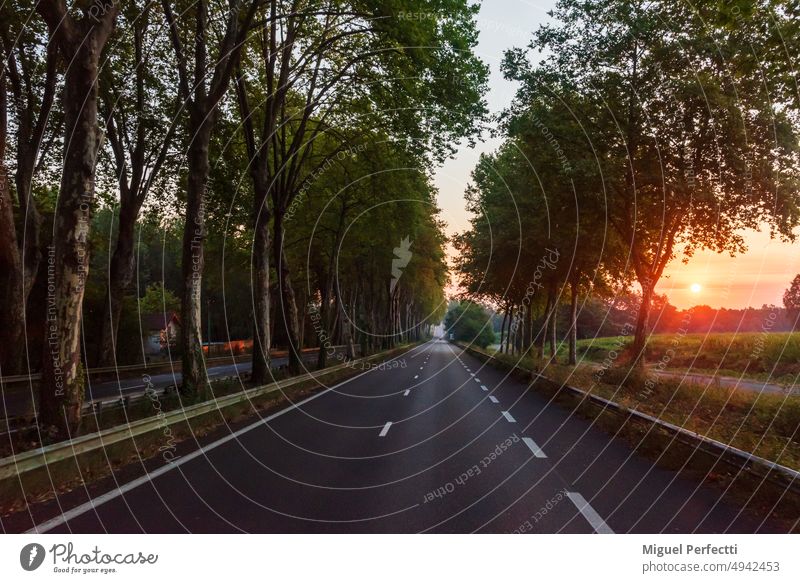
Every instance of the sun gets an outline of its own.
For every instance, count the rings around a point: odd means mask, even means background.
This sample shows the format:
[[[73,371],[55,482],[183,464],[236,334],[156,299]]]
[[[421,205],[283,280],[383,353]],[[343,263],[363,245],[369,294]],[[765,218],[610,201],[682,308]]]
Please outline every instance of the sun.
[[[700,293],[702,290],[702,286],[698,283],[692,283],[690,287],[690,291],[695,294]]]

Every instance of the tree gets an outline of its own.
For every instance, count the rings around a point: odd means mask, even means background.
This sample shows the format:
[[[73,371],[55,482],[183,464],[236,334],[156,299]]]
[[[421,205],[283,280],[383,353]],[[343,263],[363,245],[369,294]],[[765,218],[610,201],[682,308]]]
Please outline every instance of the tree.
[[[508,53],[505,66],[508,77],[522,82],[521,95],[545,85],[557,99],[566,92],[582,95],[582,109],[576,113],[595,145],[593,156],[604,178],[609,223],[630,251],[629,268],[643,291],[631,356],[637,364],[643,361],[653,291],[669,261],[681,254],[689,258],[698,248],[733,253],[745,251],[741,230],[766,226],[776,235],[789,240],[800,216],[797,200],[798,179],[793,166],[800,150],[791,122],[798,105],[787,100],[781,88],[773,95],[741,56],[751,50],[748,40],[708,22],[715,22],[718,3],[684,4],[665,1],[618,0],[560,0],[554,13],[556,23],[539,28],[529,48],[549,53],[540,64],[532,65],[522,49]]]
[[[174,147],[175,132],[179,124],[178,113],[180,104],[173,89],[177,84],[172,64],[164,53],[169,41],[162,26],[157,26],[156,3],[148,3],[143,7],[136,3],[129,3],[122,11],[117,33],[112,39],[115,49],[104,68],[101,80],[101,110],[106,123],[106,133],[119,195],[119,214],[115,245],[108,269],[107,296],[101,327],[97,366],[110,366],[115,363],[117,336],[124,295],[132,283],[135,271],[134,250],[135,229],[143,205],[150,191],[160,182],[163,188],[165,181],[161,171]]]
[[[444,326],[448,333],[453,334],[455,340],[469,343],[484,348],[495,342],[495,335],[491,323],[491,316],[488,311],[481,306],[469,301],[461,301],[450,308],[445,317]]]
[[[783,303],[787,313],[787,317],[794,330],[797,329],[800,324],[800,274],[798,274],[792,281],[789,287],[785,292],[783,296]]]
[[[259,4],[257,0],[242,1],[230,0],[227,6],[221,6],[202,0],[185,5],[181,2],[162,0],[162,6],[175,55],[179,93],[186,111],[186,131],[189,141],[186,157],[187,181],[182,258],[183,287],[182,298],[182,392],[191,399],[204,393],[208,380],[204,374],[202,344],[202,304],[201,299],[204,264],[204,242],[207,236],[205,225],[205,202],[209,170],[209,147],[213,129],[219,113],[219,104],[227,89],[238,57]],[[208,38],[218,39],[213,44]]]
[[[79,424],[85,392],[80,343],[82,303],[89,266],[89,250],[86,243],[90,229],[92,206],[94,202],[96,161],[102,138],[97,109],[99,65],[102,52],[113,29],[117,11],[116,4],[106,5],[101,14],[94,5],[68,9],[64,0],[37,2],[36,9],[48,26],[50,39],[66,66],[62,96],[64,115],[64,138],[65,148],[59,194],[55,214],[53,253],[48,260],[48,278],[52,272],[52,298],[48,298],[47,337],[40,387],[41,423],[54,429],[54,433],[61,436],[71,435]]]
[[[583,100],[579,94],[568,90],[568,82],[563,80],[558,99],[554,99],[549,86],[529,87],[518,95],[512,107],[504,114],[506,131],[518,141],[529,174],[528,189],[536,193],[533,198],[525,192],[521,193],[520,212],[538,216],[540,225],[537,254],[541,257],[547,254],[550,265],[544,278],[549,284],[543,333],[549,328],[551,359],[556,356],[558,304],[569,294],[568,343],[568,364],[576,364],[577,324],[580,297],[588,292],[606,289],[608,282],[622,278],[624,268],[619,258],[622,254],[618,237],[606,228],[606,212],[602,190],[603,177],[593,162],[592,141],[574,112],[582,110]],[[543,334],[538,355],[543,355]]]
[[[346,155],[335,157],[325,168],[324,180],[308,181],[295,203],[291,225],[292,241],[286,247],[287,262],[296,275],[303,276],[307,283],[300,293],[307,298],[313,336],[342,344],[359,343],[364,350],[375,350],[422,338],[442,318],[445,306],[443,290],[448,280],[444,248],[446,241],[435,204],[434,191],[424,160],[408,150],[406,142],[393,140],[383,134],[360,129],[350,141],[352,148]],[[321,147],[328,139],[324,135],[317,141],[318,156],[326,157],[325,149]],[[329,143],[331,148],[340,148],[343,129]],[[321,351],[317,366],[325,366],[328,357],[327,351]]]
[[[160,282],[158,282],[147,286],[144,296],[139,299],[138,306],[140,314],[147,314],[160,313],[169,314],[173,312],[179,312],[181,304],[180,299]]]
[[[253,265],[256,336],[260,348],[253,356],[257,372],[263,370],[268,337],[268,253],[271,249],[280,303],[278,324],[288,338],[290,370],[299,370],[299,315],[286,252],[286,218],[307,177],[348,146],[345,142],[314,165],[307,164],[318,151],[315,140],[332,128],[349,126],[355,114],[361,127],[380,127],[391,135],[402,135],[419,151],[428,148],[442,155],[459,137],[472,136],[486,111],[480,97],[486,78],[486,67],[471,53],[476,42],[475,9],[462,0],[448,0],[439,6],[446,23],[399,18],[383,1],[355,2],[348,0],[271,0],[249,62],[259,63],[248,77],[247,70],[237,75],[238,100],[252,165],[251,170],[255,193],[254,219],[256,228]],[[425,2],[413,0],[404,4],[410,13],[422,12]],[[268,229],[272,221],[272,242]]]
[[[34,10],[32,2],[24,1],[11,6],[8,2],[0,5],[0,52],[4,65],[0,77],[0,99],[2,103],[3,147],[0,198],[0,298],[4,309],[0,310],[0,371],[5,375],[23,373],[22,358],[25,347],[26,306],[41,262],[40,233],[42,220],[34,194],[35,175],[52,149],[57,130],[50,118],[56,92],[58,55],[56,45],[47,41],[47,31],[40,21],[29,17]],[[9,181],[8,165],[4,161],[9,113],[16,131],[11,134],[12,149],[15,153],[13,184]],[[20,221],[14,218],[15,205],[21,217]]]

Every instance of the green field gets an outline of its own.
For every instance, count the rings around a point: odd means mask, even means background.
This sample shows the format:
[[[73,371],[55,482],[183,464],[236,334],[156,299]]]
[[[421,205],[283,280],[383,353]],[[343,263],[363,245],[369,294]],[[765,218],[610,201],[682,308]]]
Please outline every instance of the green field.
[[[713,438],[770,460],[800,470],[800,397],[741,390],[730,387],[696,385],[683,379],[659,378],[642,371],[614,365],[604,370],[602,375],[597,374],[597,367],[582,366],[574,367],[559,363],[549,363],[529,357],[521,358],[497,354],[497,358],[511,365],[518,365],[540,371],[553,381],[581,388],[632,409],[649,414],[693,432]],[[601,360],[618,345],[606,338],[584,343],[584,349],[590,349],[593,354],[602,354]],[[694,353],[705,344],[699,335],[693,340],[686,340],[687,352]],[[748,346],[740,336],[720,335],[727,339],[727,346],[734,340],[737,348]],[[656,338],[655,346],[666,346],[667,338],[671,343],[672,337]],[[798,334],[790,340],[797,343]],[[776,335],[786,339],[789,335]]]
[[[661,366],[666,370],[675,370],[724,375],[741,376],[761,380],[768,380],[778,384],[790,382],[800,373],[800,332],[788,333],[747,333],[672,334],[651,336],[646,355],[648,364]],[[632,337],[605,337],[601,338],[579,340],[577,345],[578,357],[593,362],[601,363],[607,359],[615,360],[614,354],[623,353]],[[560,360],[566,358],[566,345],[562,344],[559,351]]]

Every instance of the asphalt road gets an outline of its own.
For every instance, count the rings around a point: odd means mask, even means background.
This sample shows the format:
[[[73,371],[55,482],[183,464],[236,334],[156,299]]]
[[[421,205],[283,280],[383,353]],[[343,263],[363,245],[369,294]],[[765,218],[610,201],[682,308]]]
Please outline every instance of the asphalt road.
[[[25,530],[38,523],[37,530],[66,533],[138,532],[428,532],[639,533],[781,532],[781,524],[739,509],[722,500],[718,491],[655,466],[624,443],[534,392],[448,343],[434,340],[396,359],[396,365],[369,371],[262,420],[255,419],[221,431],[200,449],[187,450],[171,464],[149,465],[149,474],[137,478],[122,471],[113,479],[33,507],[32,512],[5,519],[4,530]]]
[[[145,383],[144,372],[137,375],[110,381],[96,382],[88,382],[85,397],[87,401],[102,399],[111,399],[140,394],[149,386]],[[19,388],[4,391],[0,408],[0,417],[12,417],[27,414],[31,409],[32,392],[30,387],[25,389]],[[252,364],[249,360],[240,363],[208,367],[207,374],[209,379],[218,379],[228,377],[236,377],[249,374]],[[149,381],[154,389],[163,389],[169,386],[179,386],[182,381],[182,375],[180,371],[149,375]],[[275,369],[288,364],[288,357],[272,357],[271,366]],[[316,362],[317,357],[316,353],[304,354],[303,359],[308,362]]]

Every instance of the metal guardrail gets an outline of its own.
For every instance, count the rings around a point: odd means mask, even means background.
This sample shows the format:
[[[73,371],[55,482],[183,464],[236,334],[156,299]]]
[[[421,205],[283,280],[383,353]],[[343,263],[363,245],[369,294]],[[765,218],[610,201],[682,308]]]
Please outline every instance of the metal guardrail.
[[[708,437],[688,430],[645,413],[638,411],[572,386],[556,382],[535,371],[522,366],[505,363],[491,355],[475,348],[459,344],[463,349],[480,358],[493,361],[523,372],[536,380],[542,380],[563,388],[591,404],[616,414],[628,416],[651,424],[675,436],[679,441],[724,461],[743,471],[752,471],[762,477],[800,494],[800,471],[777,463]],[[775,479],[775,475],[780,476],[780,480]]]
[[[0,480],[11,478],[60,461],[71,459],[94,450],[100,450],[114,444],[157,431],[163,431],[166,427],[189,420],[270,394],[310,380],[316,380],[323,376],[349,368],[371,360],[383,358],[395,351],[386,352],[356,359],[321,370],[300,375],[274,383],[257,387],[168,412],[90,434],[0,459]]]

